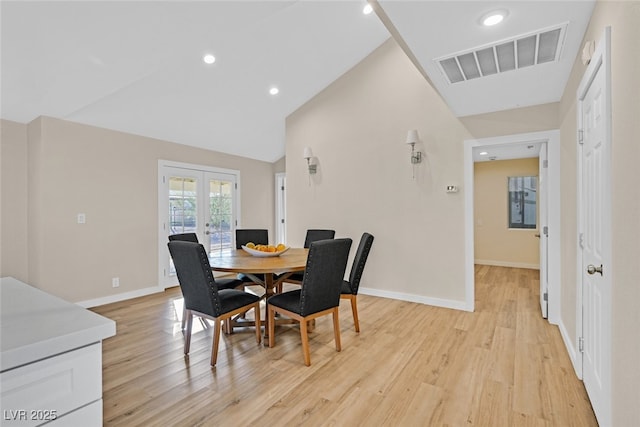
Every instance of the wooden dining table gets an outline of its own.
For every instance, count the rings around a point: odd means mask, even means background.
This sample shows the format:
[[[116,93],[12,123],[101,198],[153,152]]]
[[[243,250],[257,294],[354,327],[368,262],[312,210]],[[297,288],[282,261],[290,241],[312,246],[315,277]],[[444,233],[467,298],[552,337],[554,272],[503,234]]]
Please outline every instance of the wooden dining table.
[[[209,256],[209,260],[212,270],[220,272],[241,273],[247,276],[254,282],[264,287],[264,296],[265,300],[275,293],[276,287],[288,278],[293,273],[305,270],[308,252],[308,248],[289,248],[286,252],[278,256],[262,257],[252,255],[241,249],[234,249],[217,253]],[[232,319],[227,332],[231,334],[234,326],[249,326],[251,322],[247,322],[240,318]],[[264,332],[266,346],[268,341],[268,316],[264,318],[265,332]]]

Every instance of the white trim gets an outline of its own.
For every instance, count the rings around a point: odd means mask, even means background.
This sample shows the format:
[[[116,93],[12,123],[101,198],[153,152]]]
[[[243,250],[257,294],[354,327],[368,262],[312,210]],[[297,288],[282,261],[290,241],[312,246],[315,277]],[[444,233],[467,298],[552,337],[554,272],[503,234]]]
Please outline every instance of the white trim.
[[[287,237],[286,228],[287,224],[286,215],[286,173],[280,172],[275,174],[275,239],[275,243],[282,243],[287,244]],[[280,188],[281,184],[285,189],[283,192]],[[284,223],[279,220],[284,220]]]
[[[112,303],[127,300],[144,296],[156,293],[163,292],[165,288],[158,286],[154,286],[140,289],[133,291],[112,295],[105,297],[77,302],[76,304],[85,308],[95,307]]]
[[[433,306],[458,310],[468,311],[465,301],[452,300],[428,297],[412,294],[388,291],[370,288],[359,287],[359,293],[361,294],[392,299],[405,301],[423,304]]]
[[[475,262],[476,265],[487,265],[492,266],[507,267],[518,268],[540,270],[540,264],[533,264],[518,262],[503,261],[491,260],[482,260],[476,259]]]
[[[548,180],[549,184],[548,205],[549,209],[548,216],[549,235],[548,239],[549,263],[548,267],[549,281],[549,297],[548,320],[551,324],[558,324],[560,320],[561,277],[560,270],[560,229],[561,225],[560,198],[560,130],[545,131],[479,139],[464,140],[465,223],[465,300],[467,308],[473,311],[475,296],[474,257],[474,203],[473,199],[474,189],[474,175],[473,148],[484,146],[518,144],[529,142],[546,142],[548,151]]]

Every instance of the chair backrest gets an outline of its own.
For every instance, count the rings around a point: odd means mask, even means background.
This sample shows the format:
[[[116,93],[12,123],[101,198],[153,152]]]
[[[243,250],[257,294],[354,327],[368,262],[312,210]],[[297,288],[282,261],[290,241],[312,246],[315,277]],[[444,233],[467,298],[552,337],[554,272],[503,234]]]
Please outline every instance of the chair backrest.
[[[345,272],[352,240],[348,238],[313,241],[310,246],[303,278],[300,300],[300,314],[306,316],[330,308],[338,306],[340,299],[341,287]]]
[[[202,245],[198,243],[176,240],[168,242],[168,247],[175,266],[177,275],[184,299],[184,304],[187,309],[196,311],[216,317],[221,313],[221,306],[218,294],[217,285],[213,276],[206,251]]]
[[[349,284],[352,294],[356,295],[358,291],[360,281],[374,238],[374,236],[365,232],[362,236],[356,253],[353,262],[349,278]]]
[[[168,237],[170,242],[171,241],[185,241],[197,243],[199,242],[196,233],[180,233],[178,234],[169,235]]]
[[[309,248],[311,243],[316,241],[330,239],[334,239],[335,234],[335,230],[315,229],[308,229],[306,235],[304,244],[304,248]]]
[[[236,229],[236,249],[240,249],[244,245],[245,245],[249,242],[266,245],[268,244],[268,229]]]

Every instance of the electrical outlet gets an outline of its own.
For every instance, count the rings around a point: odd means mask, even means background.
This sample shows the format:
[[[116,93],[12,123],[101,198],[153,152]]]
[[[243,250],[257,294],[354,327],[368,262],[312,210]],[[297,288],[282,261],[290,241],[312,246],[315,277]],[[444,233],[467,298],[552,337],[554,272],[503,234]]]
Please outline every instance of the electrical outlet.
[[[118,277],[114,277],[113,279],[112,277],[112,287],[115,288],[119,287],[120,285],[119,279]]]
[[[77,216],[77,223],[80,224],[85,224],[86,222],[86,214],[84,213],[78,213]]]

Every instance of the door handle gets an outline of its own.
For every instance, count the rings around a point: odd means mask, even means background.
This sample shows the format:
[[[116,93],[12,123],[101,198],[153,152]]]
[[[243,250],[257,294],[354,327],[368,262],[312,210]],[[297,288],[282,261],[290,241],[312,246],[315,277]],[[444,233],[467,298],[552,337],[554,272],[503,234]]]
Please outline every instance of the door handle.
[[[535,237],[540,238],[540,234],[538,232],[537,234],[536,232]]]
[[[591,275],[598,273],[602,276],[603,274],[603,268],[602,264],[598,267],[595,266],[591,264],[587,266],[587,273]]]

